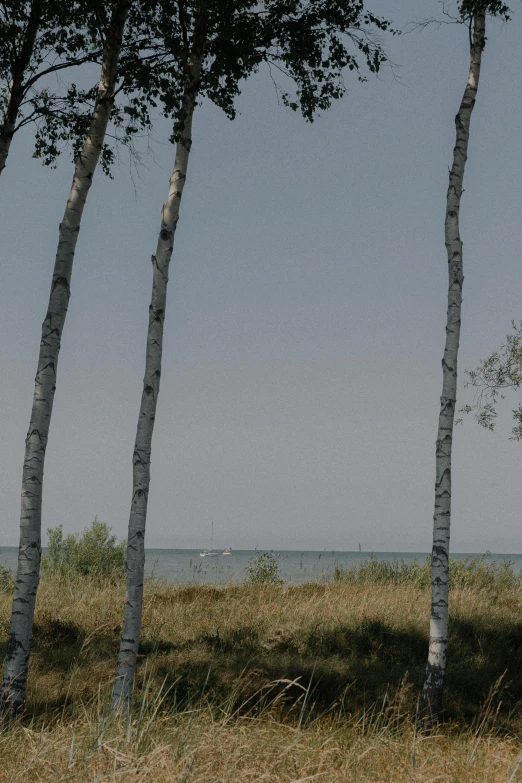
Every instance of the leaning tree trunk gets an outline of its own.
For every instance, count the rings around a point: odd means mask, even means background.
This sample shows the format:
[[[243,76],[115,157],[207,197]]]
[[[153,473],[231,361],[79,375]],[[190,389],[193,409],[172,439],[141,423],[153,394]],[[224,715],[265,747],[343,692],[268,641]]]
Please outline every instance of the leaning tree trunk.
[[[26,443],[23,470],[18,565],[0,703],[3,712],[16,713],[24,707],[36,594],[39,581],[41,550],[41,513],[44,461],[54,396],[60,343],[70,296],[70,283],[75,249],[83,210],[100,155],[109,118],[113,107],[120,49],[131,0],[119,0],[114,7],[104,49],[101,75],[96,102],[88,135],[76,162],[73,180],[63,219],[59,229],[59,239],[47,313],[43,323],[32,411]]]
[[[456,138],[447,194],[445,225],[445,242],[447,251],[449,280],[445,351],[442,362],[443,382],[436,447],[436,472],[432,554],[431,561],[431,581],[432,591],[429,654],[421,700],[421,714],[428,725],[441,712],[446,661],[448,622],[449,551],[451,506],[451,456],[457,386],[457,361],[460,332],[463,277],[462,246],[459,229],[459,215],[464,173],[467,156],[471,115],[474,107],[479,80],[482,54],[485,43],[485,11],[475,13],[473,21],[473,34],[470,46],[470,68],[466,86],[458,113],[455,118]]]
[[[153,279],[146,350],[146,363],[133,457],[133,489],[128,531],[127,556],[127,577],[123,627],[112,699],[112,709],[127,714],[131,705],[141,629],[145,556],[144,544],[150,476],[151,446],[160,384],[163,337],[169,266],[171,260],[182,195],[185,183],[192,140],[192,122],[199,86],[203,58],[202,54],[206,29],[205,3],[201,3],[202,8],[197,21],[192,52],[186,70],[187,81],[182,101],[183,126],[177,143],[174,167],[170,180],[168,197],[162,208],[161,223],[156,252],[152,257]]]
[[[25,33],[20,51],[13,64],[9,89],[9,94],[7,106],[0,128],[0,176],[3,172],[12,140],[16,127],[16,122],[22,100],[24,96],[24,78],[25,72],[31,60],[40,23],[42,7],[42,0],[33,0]]]

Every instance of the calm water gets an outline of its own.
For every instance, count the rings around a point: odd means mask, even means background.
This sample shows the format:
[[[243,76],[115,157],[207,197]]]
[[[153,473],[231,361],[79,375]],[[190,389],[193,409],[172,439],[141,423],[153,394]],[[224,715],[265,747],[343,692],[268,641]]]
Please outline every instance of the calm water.
[[[201,558],[198,550],[176,549],[148,549],[146,553],[146,571],[148,576],[152,573],[171,582],[184,582],[224,584],[244,581],[247,575],[245,570],[250,560],[256,553],[251,550],[234,550],[231,556],[207,557]],[[279,559],[281,577],[288,583],[298,584],[308,581],[322,581],[331,579],[336,562],[343,566],[353,566],[368,559],[371,553],[366,552],[325,551],[273,551]],[[411,563],[415,558],[423,563],[426,553],[392,552],[382,552],[373,554],[377,560],[391,560],[395,558]],[[0,562],[12,570],[16,570],[17,554],[17,547],[2,547],[0,551]],[[512,562],[514,570],[518,573],[522,570],[522,554],[494,554],[487,559]],[[475,554],[453,554],[455,558],[475,557]]]

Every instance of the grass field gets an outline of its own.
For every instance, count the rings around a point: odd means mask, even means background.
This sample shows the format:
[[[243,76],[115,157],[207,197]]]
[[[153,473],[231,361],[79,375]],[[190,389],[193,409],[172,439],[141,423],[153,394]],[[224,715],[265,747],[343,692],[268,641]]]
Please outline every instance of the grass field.
[[[175,586],[150,581],[146,588],[142,652],[135,708],[129,721],[111,720],[107,707],[121,629],[123,588],[82,578],[44,577],[38,598],[27,713],[0,733],[0,780],[10,781],[228,781],[350,781],[380,783],[400,781],[522,782],[522,587],[499,569],[491,575],[460,580],[451,592],[451,631],[444,721],[428,737],[415,730],[415,712],[427,651],[429,592],[421,578],[384,578],[368,571],[365,578],[341,573],[331,584],[230,586]],[[7,589],[0,593],[1,642],[5,651],[11,597]]]

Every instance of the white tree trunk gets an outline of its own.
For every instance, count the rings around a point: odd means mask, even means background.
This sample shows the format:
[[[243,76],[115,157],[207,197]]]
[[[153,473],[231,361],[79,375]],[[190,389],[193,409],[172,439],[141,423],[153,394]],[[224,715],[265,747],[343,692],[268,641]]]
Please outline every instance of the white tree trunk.
[[[25,72],[30,63],[41,18],[42,0],[33,0],[22,45],[13,65],[9,87],[9,94],[7,108],[0,127],[0,176],[3,172],[16,126],[16,122],[24,93],[24,80]]]
[[[485,43],[485,12],[480,10],[473,19],[473,33],[470,48],[470,67],[466,86],[456,119],[456,142],[453,154],[453,163],[449,176],[445,222],[445,242],[447,251],[449,280],[445,348],[442,362],[443,382],[436,447],[436,473],[433,530],[433,545],[431,561],[431,579],[432,591],[429,654],[421,702],[421,713],[428,723],[441,711],[446,662],[448,623],[449,553],[451,506],[451,465],[452,443],[457,387],[457,361],[460,333],[463,277],[462,246],[459,229],[459,215],[464,173],[468,149],[470,121],[475,102],[479,81],[482,54]]]
[[[183,98],[184,127],[177,143],[174,168],[170,179],[168,197],[162,208],[161,223],[156,252],[152,257],[153,278],[146,351],[146,364],[133,458],[133,489],[128,531],[127,560],[127,581],[123,628],[111,705],[115,711],[128,712],[132,699],[135,672],[140,640],[142,613],[145,552],[144,544],[150,477],[151,447],[160,383],[163,336],[169,266],[171,260],[182,195],[185,183],[192,140],[192,124],[202,66],[202,50],[206,28],[206,7],[201,3],[202,8],[194,37],[194,45],[187,69],[188,79]]]
[[[100,154],[113,104],[118,68],[118,61],[125,24],[132,0],[119,0],[114,7],[104,49],[101,77],[89,132],[82,150],[76,162],[73,180],[63,219],[59,229],[59,239],[53,275],[48,309],[43,324],[32,411],[26,442],[23,470],[18,565],[1,695],[1,708],[9,713],[22,710],[25,700],[36,593],[39,581],[41,550],[41,509],[44,461],[54,396],[60,343],[70,295],[70,284],[74,255],[83,210]]]

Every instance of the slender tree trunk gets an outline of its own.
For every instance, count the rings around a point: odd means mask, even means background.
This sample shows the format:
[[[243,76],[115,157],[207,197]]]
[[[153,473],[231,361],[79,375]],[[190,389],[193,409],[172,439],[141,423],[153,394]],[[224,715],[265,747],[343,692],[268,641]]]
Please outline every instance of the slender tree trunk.
[[[160,384],[163,337],[169,266],[171,260],[182,195],[185,183],[192,140],[192,124],[203,60],[202,54],[206,33],[206,4],[201,2],[196,24],[193,47],[185,69],[186,85],[182,101],[184,125],[177,143],[174,168],[170,179],[168,197],[162,208],[161,223],[156,252],[152,257],[153,279],[146,350],[146,364],[133,458],[133,489],[128,531],[127,560],[127,580],[123,627],[112,699],[112,710],[128,713],[132,699],[135,672],[140,640],[142,613],[145,552],[144,544],[150,476],[151,446]]]
[[[470,47],[470,68],[466,86],[456,119],[456,138],[447,194],[445,225],[445,242],[447,251],[449,280],[445,351],[442,362],[443,382],[436,447],[436,471],[431,578],[432,591],[429,654],[421,700],[421,714],[428,725],[441,712],[446,664],[448,625],[448,599],[451,502],[451,456],[457,386],[457,361],[460,333],[463,277],[462,246],[459,229],[459,215],[464,173],[468,148],[470,121],[475,102],[479,81],[482,54],[485,43],[485,11],[479,11],[474,15],[472,37]]]
[[[114,99],[120,49],[131,0],[120,0],[115,3],[104,49],[101,77],[89,132],[82,150],[76,162],[73,180],[63,219],[59,229],[59,239],[47,313],[43,323],[32,411],[26,444],[23,470],[18,565],[0,703],[3,712],[16,713],[24,707],[36,594],[39,581],[41,550],[41,509],[44,461],[55,389],[60,342],[66,316],[70,294],[70,284],[74,255],[82,214],[101,150]]]
[[[9,95],[7,108],[0,126],[0,176],[4,170],[12,139],[15,132],[16,123],[25,88],[24,81],[25,72],[31,60],[40,23],[42,7],[42,0],[33,0],[24,37],[20,51],[13,64],[9,89]]]

